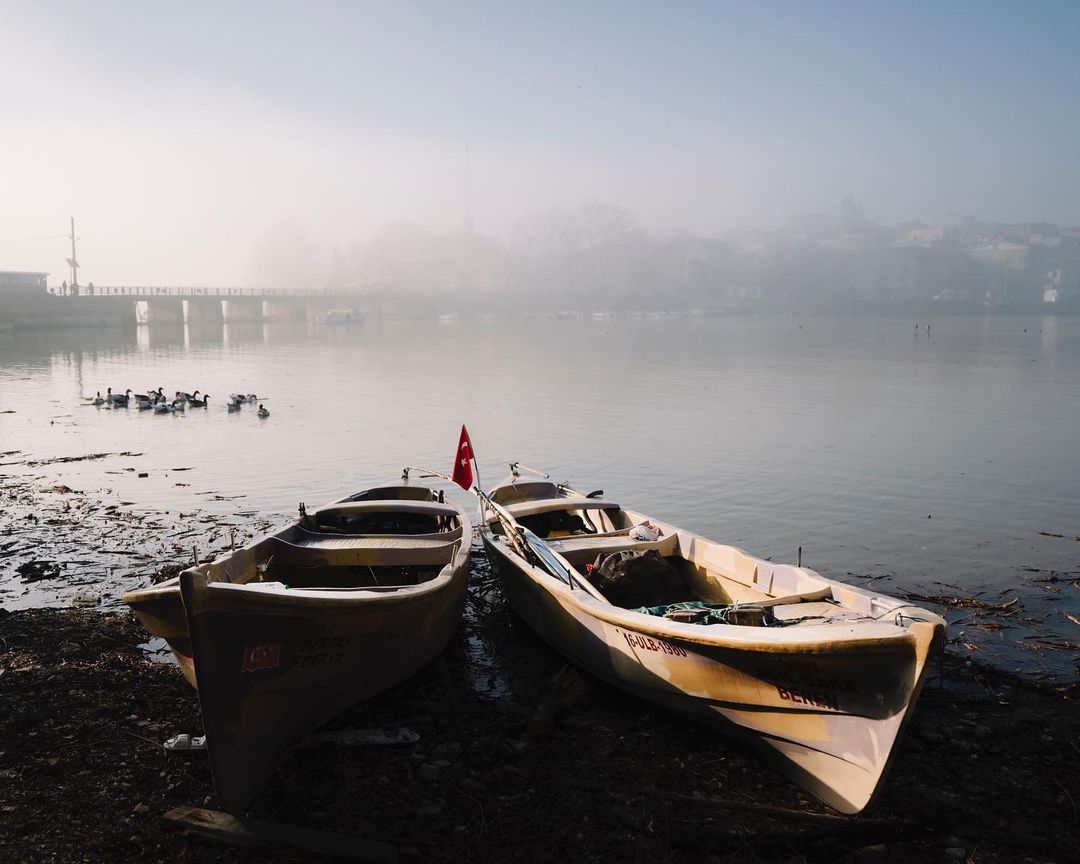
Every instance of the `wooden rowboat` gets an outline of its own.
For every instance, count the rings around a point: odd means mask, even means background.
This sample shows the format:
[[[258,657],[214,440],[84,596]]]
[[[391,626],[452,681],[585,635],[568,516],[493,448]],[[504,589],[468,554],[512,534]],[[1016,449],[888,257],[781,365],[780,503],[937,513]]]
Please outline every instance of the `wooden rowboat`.
[[[902,601],[828,579],[806,568],[769,562],[595,497],[546,481],[520,481],[515,475],[491,489],[481,535],[511,605],[550,645],[599,678],[670,710],[729,733],[758,748],[790,778],[842,814],[863,811],[876,794],[925,679],[929,656],[943,645],[945,622],[937,615]],[[585,576],[601,553],[657,550],[691,594],[640,612],[613,604]],[[648,521],[660,534],[656,539],[632,539],[630,531]]]
[[[167,640],[190,683],[197,686],[215,786],[222,807],[234,813],[248,809],[269,777],[278,758],[313,729],[358,700],[374,696],[409,677],[439,655],[457,627],[463,609],[472,530],[466,511],[423,486],[403,485],[367,490],[309,513],[301,506],[299,519],[212,562],[190,568],[166,583],[127,593],[124,598],[150,633]]]

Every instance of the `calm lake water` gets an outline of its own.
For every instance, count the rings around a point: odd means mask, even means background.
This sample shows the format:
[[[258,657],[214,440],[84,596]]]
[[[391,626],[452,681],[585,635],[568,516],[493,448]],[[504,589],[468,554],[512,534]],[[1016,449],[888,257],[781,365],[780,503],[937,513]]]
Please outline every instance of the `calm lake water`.
[[[461,423],[468,425],[485,483],[503,477],[509,460],[518,460],[695,531],[777,560],[793,561],[802,545],[804,565],[894,594],[972,595],[995,605],[1020,597],[1007,613],[988,617],[968,608],[948,612],[977,656],[1005,668],[1072,678],[1077,670],[1080,629],[1080,544],[1080,319],[981,316],[935,318],[930,339],[907,318],[766,317],[424,322],[370,321],[355,329],[279,323],[206,329],[23,333],[0,336],[0,413],[0,440],[2,483],[30,477],[42,487],[58,482],[148,512],[237,514],[282,519],[302,500],[313,505],[397,476],[405,463],[448,470]],[[158,388],[210,393],[209,408],[175,416],[87,407],[82,399],[107,390]],[[0,558],[0,602],[11,606],[64,601],[54,585],[20,587],[12,559]],[[231,415],[224,406],[230,391],[262,396],[272,416],[260,421],[251,406]],[[27,461],[123,451],[142,455],[28,467]]]

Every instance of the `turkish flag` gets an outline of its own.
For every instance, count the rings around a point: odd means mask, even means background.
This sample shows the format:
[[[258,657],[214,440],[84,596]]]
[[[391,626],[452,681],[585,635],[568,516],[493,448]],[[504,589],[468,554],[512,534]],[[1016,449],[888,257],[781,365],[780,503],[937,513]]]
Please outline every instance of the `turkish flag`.
[[[467,491],[469,490],[473,482],[473,448],[466,428],[463,424],[452,470],[452,481]]]

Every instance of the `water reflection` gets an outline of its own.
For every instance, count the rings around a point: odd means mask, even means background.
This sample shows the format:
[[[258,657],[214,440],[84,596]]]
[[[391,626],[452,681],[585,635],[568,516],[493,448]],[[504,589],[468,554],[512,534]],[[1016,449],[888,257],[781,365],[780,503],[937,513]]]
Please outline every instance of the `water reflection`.
[[[159,349],[173,347],[182,347],[187,344],[185,324],[179,322],[172,323],[152,323],[137,328],[140,336],[145,335],[145,346],[150,349]]]
[[[220,345],[224,343],[225,323],[220,319],[193,319],[186,324],[187,335],[187,342],[188,346],[203,345]]]
[[[265,342],[265,336],[264,323],[260,321],[248,322],[242,321],[238,322],[231,322],[224,326],[221,332],[221,342],[225,344],[234,345]]]

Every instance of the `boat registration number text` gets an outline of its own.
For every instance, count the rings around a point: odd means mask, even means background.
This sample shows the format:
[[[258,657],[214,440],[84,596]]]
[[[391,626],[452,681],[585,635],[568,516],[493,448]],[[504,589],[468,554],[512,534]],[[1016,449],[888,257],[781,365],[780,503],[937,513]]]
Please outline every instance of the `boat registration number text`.
[[[669,655],[687,657],[687,652],[678,646],[663,640],[623,631],[623,635],[630,647]]]

